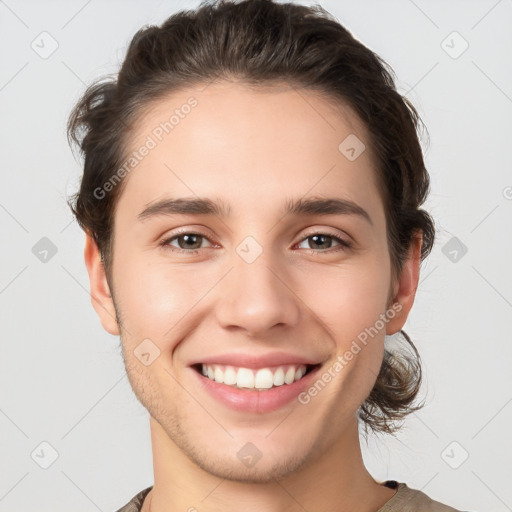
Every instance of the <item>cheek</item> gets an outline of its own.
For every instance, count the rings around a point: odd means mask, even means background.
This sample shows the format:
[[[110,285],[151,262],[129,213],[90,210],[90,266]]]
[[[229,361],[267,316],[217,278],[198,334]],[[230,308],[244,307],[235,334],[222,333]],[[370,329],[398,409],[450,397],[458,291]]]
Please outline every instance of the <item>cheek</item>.
[[[337,268],[332,266],[318,267],[318,272],[308,272],[307,284],[301,284],[302,290],[298,294],[324,324],[334,335],[338,345],[350,345],[351,341],[367,328],[373,326],[386,308],[386,302],[390,281],[389,269],[384,260],[377,256],[369,254],[365,257],[352,260],[342,264]],[[317,283],[315,287],[312,283]]]
[[[117,282],[116,290],[119,305],[124,317],[124,322],[126,329],[132,337],[147,337],[153,339],[159,344],[173,335],[168,333],[187,313],[204,293],[205,282],[197,278],[197,272],[191,267],[172,268],[164,263],[154,263],[146,261],[142,258],[131,257],[121,260],[116,268]]]

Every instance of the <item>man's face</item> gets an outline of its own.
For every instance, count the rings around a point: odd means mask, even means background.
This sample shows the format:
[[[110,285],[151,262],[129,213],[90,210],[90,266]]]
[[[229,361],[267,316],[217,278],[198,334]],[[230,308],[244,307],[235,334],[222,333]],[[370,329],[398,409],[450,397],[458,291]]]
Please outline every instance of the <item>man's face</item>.
[[[175,93],[157,103],[139,122],[129,151],[136,151],[151,138],[156,144],[129,174],[115,213],[112,285],[128,376],[136,396],[171,439],[196,464],[221,478],[262,481],[285,475],[330,450],[355,423],[357,410],[371,391],[381,364],[385,331],[378,316],[386,312],[392,284],[383,202],[377,186],[373,159],[366,130],[348,108],[337,112],[315,93],[288,88],[255,92],[239,84],[224,83]],[[188,213],[137,216],[159,200],[209,198],[230,208],[229,216]],[[289,201],[314,199],[345,199],[365,210],[370,220],[357,213],[284,213]],[[156,127],[170,118],[176,109],[186,113],[167,133]],[[354,152],[340,144],[353,133],[367,148],[355,159],[362,146],[356,146]],[[363,344],[361,334],[376,325],[381,328]],[[196,107],[181,109],[192,95],[197,101]],[[308,392],[329,371],[317,392]],[[349,360],[343,355],[352,348],[354,356]],[[304,364],[309,372],[299,378]],[[352,245],[347,248],[336,237]]]

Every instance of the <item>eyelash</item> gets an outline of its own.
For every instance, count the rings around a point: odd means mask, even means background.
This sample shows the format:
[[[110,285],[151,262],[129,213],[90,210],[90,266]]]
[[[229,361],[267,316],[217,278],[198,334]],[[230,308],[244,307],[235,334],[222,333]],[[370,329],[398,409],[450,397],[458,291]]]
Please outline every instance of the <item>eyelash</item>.
[[[339,243],[341,247],[333,250],[329,249],[326,250],[302,249],[310,253],[328,253],[330,254],[352,248],[352,244],[341,238],[325,232],[318,231],[312,233],[300,240],[300,243],[307,239],[317,235],[322,235],[332,239]],[[175,247],[169,245],[170,242],[184,235],[191,235],[198,236],[210,241],[208,237],[200,233],[187,231],[186,231],[176,233],[171,237],[164,239],[159,245],[165,249],[180,253],[185,253],[191,255],[197,254],[201,249],[188,250]]]

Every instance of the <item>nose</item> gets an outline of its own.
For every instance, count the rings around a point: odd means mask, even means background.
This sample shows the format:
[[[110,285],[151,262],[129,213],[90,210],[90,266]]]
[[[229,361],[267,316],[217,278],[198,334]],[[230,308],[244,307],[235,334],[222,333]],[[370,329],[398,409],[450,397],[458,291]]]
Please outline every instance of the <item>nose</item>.
[[[216,316],[219,323],[223,328],[232,330],[237,329],[244,331],[246,335],[253,337],[263,337],[265,333],[274,327],[291,328],[297,325],[299,321],[302,302],[294,289],[293,280],[290,276],[290,272],[276,263],[271,254],[264,251],[255,261],[249,263],[240,258],[234,258],[234,268],[230,271],[219,292],[221,297],[218,301],[216,307]]]

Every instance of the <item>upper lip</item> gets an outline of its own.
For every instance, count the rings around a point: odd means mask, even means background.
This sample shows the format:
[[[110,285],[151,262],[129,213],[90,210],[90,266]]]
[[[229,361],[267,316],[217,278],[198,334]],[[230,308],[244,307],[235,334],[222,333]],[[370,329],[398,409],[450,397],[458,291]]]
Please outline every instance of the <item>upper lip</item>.
[[[238,353],[232,353],[206,357],[191,363],[191,366],[199,364],[213,365],[216,364],[247,368],[259,368],[288,365],[316,365],[321,363],[321,361],[289,353],[281,352],[275,352],[259,355],[253,355]]]

